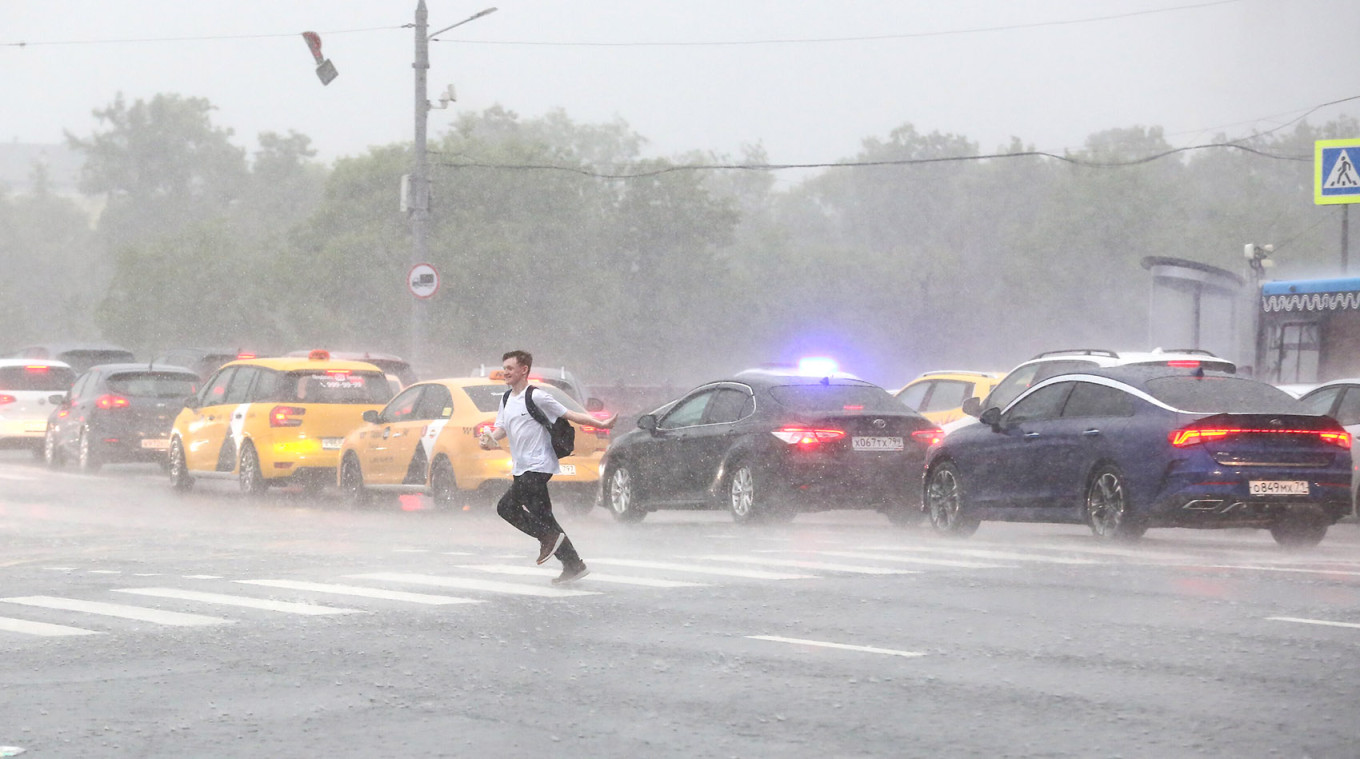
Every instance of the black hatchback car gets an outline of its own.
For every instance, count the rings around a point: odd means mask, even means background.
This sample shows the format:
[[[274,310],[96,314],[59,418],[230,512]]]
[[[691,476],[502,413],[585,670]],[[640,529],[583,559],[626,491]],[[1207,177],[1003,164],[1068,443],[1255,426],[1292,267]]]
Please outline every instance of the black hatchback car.
[[[898,524],[920,521],[919,476],[928,446],[942,434],[940,429],[874,384],[845,376],[805,376],[753,369],[700,387],[638,420],[638,428],[615,439],[601,462],[602,503],[619,521],[634,522],[656,509],[728,509],[737,523],[786,520],[799,512],[833,509],[877,509]]]
[[[168,462],[169,435],[175,417],[183,407],[185,399],[197,391],[200,378],[192,371],[182,367],[139,364],[107,364],[93,367],[76,380],[69,393],[50,398],[56,407],[49,418],[44,447],[44,458],[49,466],[56,468],[73,459],[83,471],[97,471],[103,463],[118,461],[128,462],[143,461]]]

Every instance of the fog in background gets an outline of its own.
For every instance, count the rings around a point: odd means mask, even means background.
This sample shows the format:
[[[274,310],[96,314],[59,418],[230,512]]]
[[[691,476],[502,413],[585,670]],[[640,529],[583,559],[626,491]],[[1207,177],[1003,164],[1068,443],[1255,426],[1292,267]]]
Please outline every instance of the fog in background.
[[[921,3],[741,3],[511,3],[431,44],[430,99],[453,81],[459,102],[429,116],[435,199],[430,258],[445,275],[418,358],[426,376],[496,361],[505,347],[527,347],[547,363],[575,369],[590,382],[691,383],[745,367],[814,353],[836,355],[849,370],[892,388],[931,368],[1005,369],[1039,350],[1060,347],[1148,348],[1146,255],[1182,256],[1243,272],[1242,243],[1275,243],[1280,277],[1336,273],[1339,211],[1311,206],[1312,140],[1356,135],[1354,95],[1360,6],[1343,1]],[[398,178],[411,170],[411,3],[153,3],[11,2],[0,8],[0,96],[7,103],[0,148],[31,159],[8,171],[0,212],[0,249],[12,272],[0,295],[9,349],[27,341],[101,337],[149,353],[176,345],[209,344],[269,351],[321,345],[408,353],[410,226],[397,209]],[[1093,168],[1040,157],[912,163],[1039,150],[1091,163],[1129,163],[1176,148],[1232,141],[1268,155],[1217,147],[1121,168]],[[691,164],[736,166],[832,162],[895,163],[854,168],[683,170],[627,180],[589,174],[636,175]],[[299,31],[316,30],[341,77],[322,88]],[[454,23],[484,6],[431,2],[431,29]]]

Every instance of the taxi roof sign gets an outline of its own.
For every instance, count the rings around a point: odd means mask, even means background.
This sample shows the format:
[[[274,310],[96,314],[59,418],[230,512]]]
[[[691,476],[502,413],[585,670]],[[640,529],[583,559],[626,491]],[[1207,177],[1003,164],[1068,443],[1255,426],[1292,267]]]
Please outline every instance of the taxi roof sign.
[[[1360,138],[1315,141],[1314,194],[1315,204],[1344,204],[1360,202]]]

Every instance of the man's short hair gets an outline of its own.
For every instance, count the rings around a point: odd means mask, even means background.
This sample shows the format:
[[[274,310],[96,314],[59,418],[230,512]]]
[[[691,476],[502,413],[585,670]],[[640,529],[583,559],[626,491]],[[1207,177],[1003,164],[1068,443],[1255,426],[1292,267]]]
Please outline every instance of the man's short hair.
[[[505,353],[502,357],[503,362],[512,358],[516,359],[517,363],[522,366],[528,367],[532,367],[533,360],[532,356],[529,352],[521,350],[513,350]]]

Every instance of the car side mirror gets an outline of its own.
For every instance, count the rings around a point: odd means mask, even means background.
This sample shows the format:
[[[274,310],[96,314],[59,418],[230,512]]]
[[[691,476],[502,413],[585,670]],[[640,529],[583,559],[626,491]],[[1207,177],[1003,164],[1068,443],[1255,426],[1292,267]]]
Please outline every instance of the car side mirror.
[[[994,430],[1000,431],[1001,409],[994,407],[989,408],[980,415],[979,420],[982,423],[990,426]]]
[[[585,406],[587,411],[594,412],[603,411],[605,407],[603,403],[599,398],[587,398]]]
[[[638,427],[649,432],[655,432],[657,425],[657,417],[653,414],[646,414],[638,418],[637,423]]]
[[[67,402],[67,398],[66,394],[53,394],[48,397],[48,401],[53,405],[63,405]]]
[[[962,412],[967,415],[977,417],[981,410],[981,400],[976,397],[969,397],[964,400],[961,407]]]
[[[363,421],[373,424],[379,423],[379,412],[376,410],[370,409],[364,411],[362,414]]]
[[[184,402],[184,407],[190,409],[197,409],[200,404],[197,395],[189,395]]]

